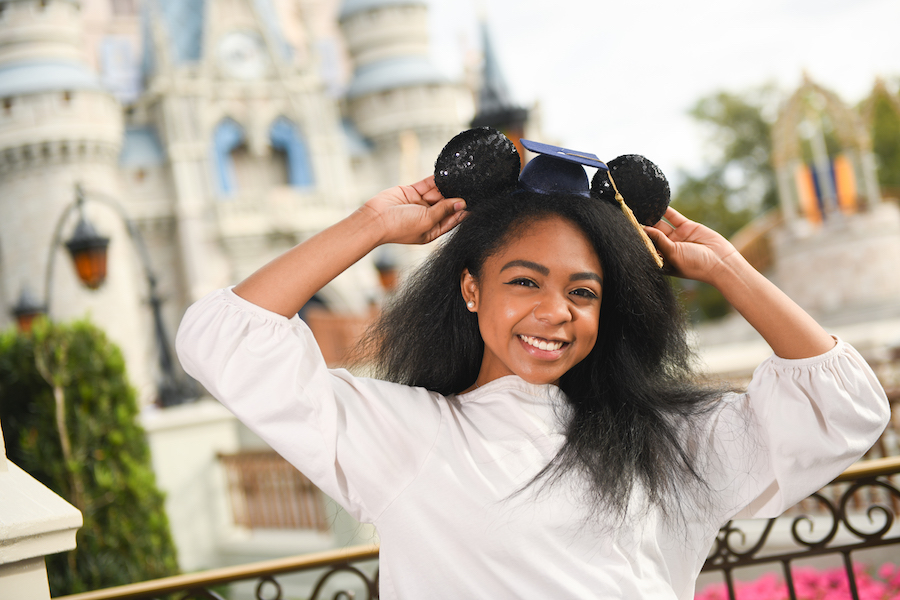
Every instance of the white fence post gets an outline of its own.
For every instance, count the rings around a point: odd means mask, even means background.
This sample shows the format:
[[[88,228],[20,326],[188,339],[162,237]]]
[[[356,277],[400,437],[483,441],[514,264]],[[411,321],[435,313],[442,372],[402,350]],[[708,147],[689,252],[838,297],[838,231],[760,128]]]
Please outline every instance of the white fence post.
[[[0,600],[49,600],[50,594],[44,556],[75,548],[75,534],[82,524],[82,515],[77,509],[7,459],[1,431],[0,434]]]

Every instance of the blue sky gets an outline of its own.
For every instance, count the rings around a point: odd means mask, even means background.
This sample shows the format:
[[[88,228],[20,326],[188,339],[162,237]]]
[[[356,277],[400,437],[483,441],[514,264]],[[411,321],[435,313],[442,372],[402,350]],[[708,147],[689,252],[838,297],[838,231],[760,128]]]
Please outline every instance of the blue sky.
[[[694,0],[654,0],[609,2],[602,0],[432,0],[432,32],[436,61],[448,74],[461,74],[466,49],[479,47],[476,24],[479,12],[486,14],[495,44],[514,96],[525,104],[541,102],[545,140],[592,152],[607,160],[624,153],[641,153],[656,161],[676,183],[678,169],[700,170],[711,149],[704,145],[704,131],[685,114],[697,99],[721,89],[737,92],[772,81],[787,94],[800,84],[804,70],[816,82],[838,93],[848,103],[854,104],[870,93],[875,77],[900,77],[900,0],[760,0],[753,2]]]

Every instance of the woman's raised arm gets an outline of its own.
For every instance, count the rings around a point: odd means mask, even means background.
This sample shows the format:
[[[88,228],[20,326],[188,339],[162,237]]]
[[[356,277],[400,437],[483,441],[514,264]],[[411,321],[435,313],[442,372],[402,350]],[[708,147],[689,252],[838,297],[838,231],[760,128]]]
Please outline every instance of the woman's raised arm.
[[[718,289],[731,304],[762,336],[778,356],[789,359],[807,358],[821,354],[831,349],[835,343],[832,337],[808,314],[771,282],[754,269],[738,251],[722,236],[705,226],[688,219],[670,207],[665,214],[665,220],[645,229],[668,264],[678,276],[711,284]]]
[[[261,268],[235,287],[234,292],[246,300],[286,317],[292,317],[318,291],[338,275],[379,245],[389,243],[425,244],[454,228],[464,216],[465,202],[459,199],[445,199],[435,185],[433,176],[411,185],[391,188],[376,195],[348,217],[288,251]]]

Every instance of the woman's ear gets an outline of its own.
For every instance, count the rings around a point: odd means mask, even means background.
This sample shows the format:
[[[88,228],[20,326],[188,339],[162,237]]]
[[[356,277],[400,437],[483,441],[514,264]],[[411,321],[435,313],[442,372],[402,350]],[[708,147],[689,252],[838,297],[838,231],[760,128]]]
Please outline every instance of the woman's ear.
[[[478,288],[477,281],[474,276],[472,276],[468,269],[464,269],[460,280],[460,284],[462,297],[469,311],[476,312],[478,307]]]

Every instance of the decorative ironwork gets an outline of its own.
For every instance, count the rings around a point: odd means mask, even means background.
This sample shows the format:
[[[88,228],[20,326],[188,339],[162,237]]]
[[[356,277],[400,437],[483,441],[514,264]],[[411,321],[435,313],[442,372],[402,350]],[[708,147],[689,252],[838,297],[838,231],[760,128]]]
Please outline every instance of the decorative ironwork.
[[[184,595],[177,597],[177,600],[226,600],[222,596],[210,590],[201,588],[195,589],[187,590]]]
[[[255,590],[255,595],[257,600],[282,600],[282,588],[275,578],[270,576],[266,576],[261,578]],[[275,589],[275,596],[270,598],[263,595],[263,591],[268,583]],[[335,570],[333,569],[328,571],[331,572]]]
[[[342,572],[346,572],[351,573],[359,577],[365,585],[366,596],[366,600],[378,600],[378,579],[379,571],[375,572],[374,577],[370,579],[366,574],[354,566],[347,563],[346,565],[335,567],[326,572],[318,581],[309,600],[319,600],[319,595],[330,578],[337,573]],[[352,591],[342,590],[335,593],[333,600],[344,598],[351,600],[355,600],[355,595]]]
[[[804,503],[806,510],[798,515],[769,519],[761,531],[754,537],[745,530],[747,523],[731,521],[721,529],[702,571],[707,572],[722,571],[731,600],[735,600],[734,571],[739,568],[770,563],[780,563],[791,600],[796,600],[797,596],[792,575],[792,565],[794,561],[825,555],[838,555],[842,557],[853,600],[859,600],[856,578],[852,564],[851,554],[855,551],[900,543],[900,531],[892,531],[898,515],[897,508],[900,503],[900,489],[891,479],[890,475],[900,472],[900,462],[896,458],[870,462],[888,466],[888,473],[875,474],[857,479],[847,486],[836,483],[810,496]],[[793,548],[772,553],[764,552],[777,523],[781,523],[790,519],[790,537]],[[817,531],[824,524],[826,529]],[[863,504],[861,497],[869,501]]]

